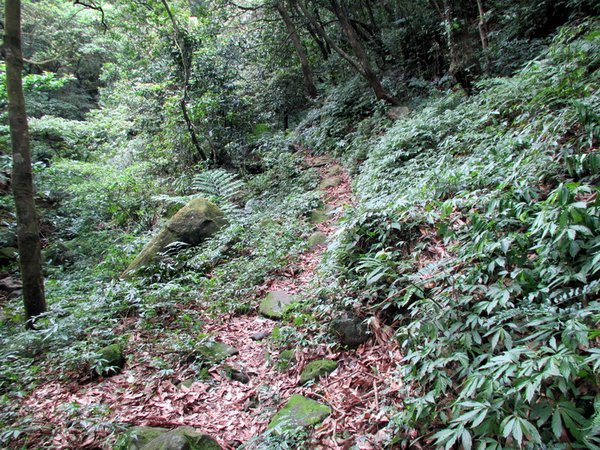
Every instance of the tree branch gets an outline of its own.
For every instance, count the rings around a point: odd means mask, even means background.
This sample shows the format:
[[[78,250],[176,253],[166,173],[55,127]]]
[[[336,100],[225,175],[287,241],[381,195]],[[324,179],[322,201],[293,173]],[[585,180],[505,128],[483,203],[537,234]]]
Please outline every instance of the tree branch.
[[[108,29],[108,27],[105,20],[105,13],[102,7],[98,5],[92,0],[91,1],[90,3],[86,3],[85,1],[81,0],[74,0],[74,5],[80,5],[86,8],[94,10],[100,12],[101,16],[101,24],[105,33]]]

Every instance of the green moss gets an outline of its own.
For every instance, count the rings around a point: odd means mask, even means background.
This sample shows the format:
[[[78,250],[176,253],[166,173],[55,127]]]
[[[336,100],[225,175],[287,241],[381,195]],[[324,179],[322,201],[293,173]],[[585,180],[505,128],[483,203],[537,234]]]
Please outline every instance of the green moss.
[[[268,426],[269,429],[273,429],[275,432],[280,433],[287,431],[291,431],[296,428],[316,425],[322,421],[331,414],[331,409],[325,405],[297,394],[292,395],[284,407],[273,417]]]
[[[310,249],[311,249],[324,244],[327,242],[327,236],[325,233],[321,232],[314,232],[308,239],[308,245]]]
[[[289,350],[284,350],[280,352],[277,364],[277,370],[281,372],[285,372],[285,371],[289,370],[292,364],[296,362],[295,350],[287,349]]]
[[[95,369],[96,374],[100,376],[110,376],[119,373],[125,364],[125,357],[123,353],[123,347],[119,344],[112,344],[100,349],[98,359],[96,360]]]
[[[334,371],[337,367],[337,362],[330,360],[317,360],[309,363],[301,373],[299,383],[303,384],[310,380],[317,379],[330,373]]]
[[[261,303],[259,307],[259,311],[263,316],[274,319],[281,319],[290,306],[295,300],[293,296],[283,291],[273,291],[268,294]]]
[[[194,246],[200,243],[216,233],[226,222],[222,213],[217,206],[205,199],[194,199],[181,209],[169,220],[164,228],[144,247],[140,253],[122,274],[121,278],[128,278],[138,269],[149,266],[156,260],[158,255],[166,250],[169,245],[175,242],[182,242]]]
[[[318,186],[319,190],[325,190],[327,189],[336,187],[340,185],[342,181],[341,177],[337,176],[332,176],[330,177],[324,178]]]
[[[160,435],[139,450],[220,450],[221,448],[217,442],[211,437],[205,434],[200,433],[190,427],[180,427],[166,433]]]

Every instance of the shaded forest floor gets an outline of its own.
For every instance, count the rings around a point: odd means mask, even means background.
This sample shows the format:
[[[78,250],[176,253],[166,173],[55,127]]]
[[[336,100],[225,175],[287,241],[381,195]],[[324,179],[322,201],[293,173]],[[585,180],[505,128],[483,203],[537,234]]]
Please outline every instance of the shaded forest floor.
[[[72,427],[75,415],[80,423],[88,415],[97,415],[97,405],[106,405],[105,423],[113,422],[143,426],[172,427],[187,425],[214,436],[224,448],[235,448],[245,443],[248,449],[260,444],[259,436],[264,433],[272,416],[294,394],[300,394],[329,405],[333,413],[316,428],[313,443],[326,448],[347,448],[353,444],[362,449],[379,448],[391,438],[388,434],[377,432],[388,424],[385,405],[398,405],[399,380],[391,375],[401,358],[397,345],[375,321],[369,324],[375,338],[355,349],[340,351],[325,342],[294,350],[295,362],[288,368],[279,364],[282,349],[269,338],[278,325],[276,321],[257,315],[254,308],[246,314],[209,315],[198,306],[202,332],[237,349],[238,353],[211,367],[203,380],[194,379],[185,361],[158,376],[153,362],[164,355],[159,334],[138,329],[131,332],[136,318],[125,318],[115,331],[117,335],[129,329],[132,334],[127,346],[128,363],[120,374],[106,378],[83,377],[71,382],[52,381],[41,385],[24,400],[21,413],[33,417],[33,424],[52,424],[58,431],[50,444],[57,448],[98,448],[106,437],[108,428],[97,422],[86,427]],[[297,262],[278,271],[255,290],[256,306],[264,295],[275,290],[293,294],[301,305],[309,297],[317,279],[316,271],[327,244],[318,244],[300,255]],[[327,157],[303,156],[308,167],[317,168],[322,181],[339,176],[339,184],[323,187],[321,196],[329,217],[314,226],[329,238],[337,231],[337,223],[345,207],[353,202],[349,175],[340,165]],[[329,376],[303,386],[299,385],[299,376],[307,363],[316,359],[337,360],[338,368]],[[31,443],[47,444],[43,427]],[[177,329],[168,329],[164,333],[176,333]]]

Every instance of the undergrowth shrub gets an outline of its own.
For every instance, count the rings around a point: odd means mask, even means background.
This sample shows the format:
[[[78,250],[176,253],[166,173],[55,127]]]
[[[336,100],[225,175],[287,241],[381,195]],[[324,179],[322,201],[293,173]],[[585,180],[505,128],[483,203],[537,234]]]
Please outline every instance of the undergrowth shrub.
[[[597,330],[600,306],[597,300],[600,283],[600,229],[598,188],[598,96],[600,40],[597,24],[587,23],[561,31],[549,50],[512,78],[491,79],[481,84],[481,94],[466,100],[454,94],[434,101],[409,118],[395,124],[375,145],[357,180],[358,207],[344,218],[342,231],[327,255],[330,273],[338,278],[338,296],[350,306],[372,309],[396,329],[396,337],[406,356],[397,371],[405,386],[405,403],[392,419],[396,444],[472,449],[600,447]]]

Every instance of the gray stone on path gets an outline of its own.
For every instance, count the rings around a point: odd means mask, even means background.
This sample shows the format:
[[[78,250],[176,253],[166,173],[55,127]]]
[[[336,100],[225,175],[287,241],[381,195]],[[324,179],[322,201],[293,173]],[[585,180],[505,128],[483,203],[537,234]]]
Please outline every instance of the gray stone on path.
[[[128,450],[205,450],[221,450],[220,445],[209,435],[201,433],[190,427],[185,426],[166,432],[162,432],[155,437],[146,444],[140,447],[128,447]]]
[[[329,326],[329,330],[338,340],[341,345],[357,346],[367,341],[370,336],[367,326],[364,321],[356,317],[349,315],[341,315],[332,320]]]
[[[271,332],[269,331],[261,331],[253,333],[251,336],[250,336],[252,340],[257,341],[263,340],[271,335]]]
[[[316,360],[307,364],[302,372],[300,376],[299,384],[301,385],[311,380],[315,380],[319,378],[329,374],[334,371],[337,367],[337,362],[332,360]]]
[[[289,310],[290,306],[295,300],[293,296],[283,291],[274,291],[269,293],[268,293],[259,306],[259,312],[265,317],[273,319],[281,319],[287,310]]]
[[[249,375],[245,372],[241,370],[231,366],[226,365],[222,367],[227,377],[234,381],[237,381],[241,383],[245,384],[249,383],[250,379]]]

